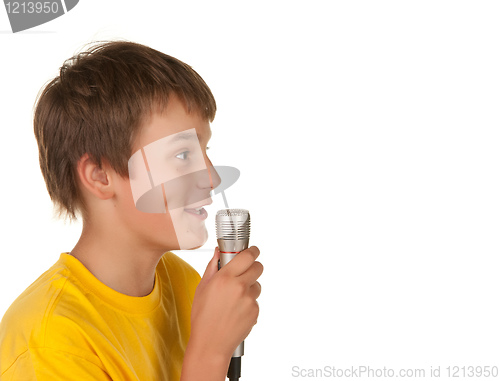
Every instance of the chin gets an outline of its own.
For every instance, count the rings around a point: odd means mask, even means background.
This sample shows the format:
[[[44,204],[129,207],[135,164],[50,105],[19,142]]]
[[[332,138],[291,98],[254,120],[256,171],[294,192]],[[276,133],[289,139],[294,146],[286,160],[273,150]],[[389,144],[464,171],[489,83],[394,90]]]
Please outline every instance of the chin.
[[[205,228],[203,231],[196,233],[198,234],[193,234],[193,232],[190,232],[181,236],[177,236],[179,244],[181,250],[192,250],[197,249],[203,246],[207,242],[208,238],[208,234]]]
[[[169,211],[180,250],[193,250],[201,247],[208,241],[208,233],[204,221],[206,217],[200,219],[199,217],[186,213],[183,208],[181,209],[173,210]]]

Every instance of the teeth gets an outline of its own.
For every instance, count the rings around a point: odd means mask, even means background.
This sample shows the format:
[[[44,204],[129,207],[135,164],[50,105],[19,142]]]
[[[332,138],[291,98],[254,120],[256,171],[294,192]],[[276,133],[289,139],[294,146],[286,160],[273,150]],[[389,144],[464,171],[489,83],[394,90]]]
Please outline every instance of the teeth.
[[[199,207],[201,208],[185,209],[188,210],[197,214],[201,214],[201,209],[203,209],[203,207]]]

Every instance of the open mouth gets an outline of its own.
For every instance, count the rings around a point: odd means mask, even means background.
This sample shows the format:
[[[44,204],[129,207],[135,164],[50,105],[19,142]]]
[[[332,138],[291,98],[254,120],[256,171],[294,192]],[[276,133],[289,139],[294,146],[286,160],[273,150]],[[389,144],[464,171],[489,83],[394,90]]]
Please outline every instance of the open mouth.
[[[203,207],[199,207],[201,208],[188,209],[184,209],[184,211],[198,218],[203,220],[207,218],[208,217],[208,213],[206,211]]]

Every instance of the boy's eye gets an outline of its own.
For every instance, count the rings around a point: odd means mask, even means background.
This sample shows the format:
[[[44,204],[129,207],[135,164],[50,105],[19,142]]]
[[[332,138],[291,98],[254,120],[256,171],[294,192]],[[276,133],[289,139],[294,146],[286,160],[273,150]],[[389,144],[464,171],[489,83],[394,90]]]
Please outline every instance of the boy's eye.
[[[185,151],[175,156],[177,158],[178,158],[182,160],[186,160],[189,153],[189,151]]]

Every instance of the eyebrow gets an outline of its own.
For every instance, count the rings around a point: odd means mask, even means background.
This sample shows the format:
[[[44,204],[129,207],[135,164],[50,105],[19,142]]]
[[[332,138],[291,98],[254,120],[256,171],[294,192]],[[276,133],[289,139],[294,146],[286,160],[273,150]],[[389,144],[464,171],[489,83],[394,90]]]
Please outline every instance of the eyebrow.
[[[187,132],[182,132],[178,133],[172,138],[171,142],[175,142],[181,140],[196,140],[196,136],[200,141],[200,137],[197,133],[196,135],[191,132],[185,131]]]
[[[176,142],[182,140],[196,140],[196,136],[199,143],[200,142],[202,141],[202,137],[198,134],[195,135],[193,132],[187,131],[183,131],[185,132],[180,132],[175,134],[175,135],[171,140],[170,142]],[[210,136],[211,138],[211,134],[210,132]]]

